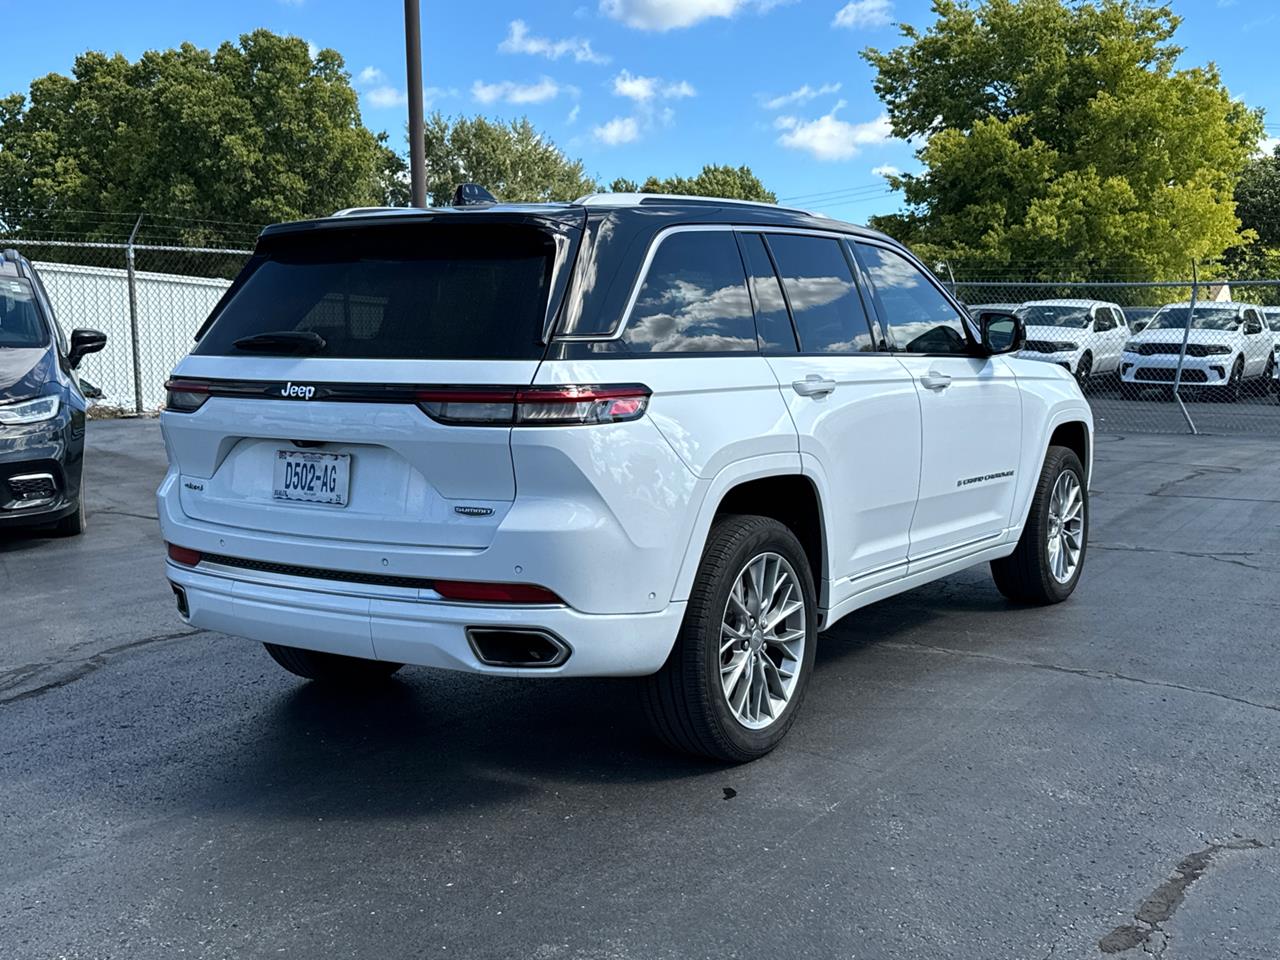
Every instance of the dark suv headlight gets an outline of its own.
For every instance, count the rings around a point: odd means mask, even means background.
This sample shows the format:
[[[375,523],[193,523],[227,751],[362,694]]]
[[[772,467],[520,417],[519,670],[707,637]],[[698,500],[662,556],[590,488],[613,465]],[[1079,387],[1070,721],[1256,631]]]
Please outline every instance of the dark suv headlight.
[[[61,394],[53,394],[10,404],[0,405],[0,425],[24,425],[54,419],[61,409]]]

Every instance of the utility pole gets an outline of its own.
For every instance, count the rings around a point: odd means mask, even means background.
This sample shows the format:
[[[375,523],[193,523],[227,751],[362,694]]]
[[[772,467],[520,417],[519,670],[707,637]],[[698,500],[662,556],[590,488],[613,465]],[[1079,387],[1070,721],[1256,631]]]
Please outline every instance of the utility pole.
[[[405,25],[409,126],[411,205],[415,207],[426,207],[425,147],[423,80],[421,43],[420,0],[405,0]]]

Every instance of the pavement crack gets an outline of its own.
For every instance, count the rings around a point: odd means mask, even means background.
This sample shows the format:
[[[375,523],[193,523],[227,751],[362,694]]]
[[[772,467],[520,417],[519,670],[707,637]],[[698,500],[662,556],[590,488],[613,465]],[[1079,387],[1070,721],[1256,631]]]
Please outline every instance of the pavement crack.
[[[926,650],[946,655],[983,660],[1014,666],[1043,670],[1091,679],[1122,682],[1155,687],[1211,697],[1244,706],[1280,713],[1280,705],[1264,703],[1207,688],[1175,683],[1171,681],[1137,677],[1116,672],[1096,669],[1071,667],[1023,658],[939,646],[916,641],[881,641],[875,645],[889,648]]]
[[[1267,848],[1269,844],[1250,838],[1212,844],[1183,858],[1168,878],[1142,901],[1133,914],[1135,923],[1120,925],[1099,940],[1098,947],[1105,954],[1121,953],[1140,947],[1150,956],[1161,957],[1169,945],[1169,937],[1162,926],[1171,919],[1184,900],[1190,887],[1206,872],[1217,855],[1226,850],[1254,850]]]
[[[92,515],[102,514],[119,516],[152,521],[158,521],[157,515],[151,514],[146,514],[111,508],[96,508],[92,511]]]
[[[1269,569],[1261,565],[1248,562],[1244,558],[1258,556],[1258,552],[1207,552],[1167,549],[1124,544],[1108,544],[1090,543],[1089,548],[1094,550],[1145,553],[1179,556],[1198,559],[1208,559],[1224,563],[1231,564],[1254,570],[1262,570]]]
[[[131,641],[98,651],[86,657],[56,660],[43,663],[29,664],[7,670],[0,674],[0,706],[37,697],[70,684],[94,672],[107,664],[113,657],[137,648],[167,641],[186,638],[207,632],[201,629],[167,633]],[[5,696],[5,691],[19,687],[28,680],[61,667],[67,667],[54,678],[38,686]]]

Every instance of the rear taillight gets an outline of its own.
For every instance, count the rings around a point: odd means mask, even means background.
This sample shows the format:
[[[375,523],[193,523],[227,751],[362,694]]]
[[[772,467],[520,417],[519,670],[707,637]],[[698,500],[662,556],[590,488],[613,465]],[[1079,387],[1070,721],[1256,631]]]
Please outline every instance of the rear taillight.
[[[207,382],[177,379],[173,379],[166,382],[165,387],[167,395],[166,410],[176,412],[189,413],[199,409],[210,396],[210,386]]]
[[[180,565],[192,567],[197,566],[202,560],[202,553],[192,549],[182,547],[172,544],[167,544],[167,550],[169,559]]]
[[[431,587],[445,600],[467,602],[523,604],[564,604],[563,600],[553,592],[543,587],[530,584],[434,580]]]
[[[555,426],[617,423],[639,419],[645,413],[651,393],[648,387],[638,384],[618,385],[576,385],[515,388],[441,388],[418,391],[416,398],[424,411],[438,422],[462,425],[524,426]]]

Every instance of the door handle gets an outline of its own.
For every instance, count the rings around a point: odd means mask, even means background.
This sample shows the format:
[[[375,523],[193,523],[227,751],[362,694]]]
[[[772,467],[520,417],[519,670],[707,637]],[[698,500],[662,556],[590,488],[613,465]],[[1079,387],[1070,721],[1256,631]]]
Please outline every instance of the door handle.
[[[809,374],[804,379],[793,381],[792,387],[798,395],[809,397],[822,397],[831,393],[837,388],[834,380],[822,378],[814,374]]]
[[[942,390],[948,387],[952,382],[951,376],[931,370],[926,374],[920,377],[921,384],[928,389],[935,390]]]

